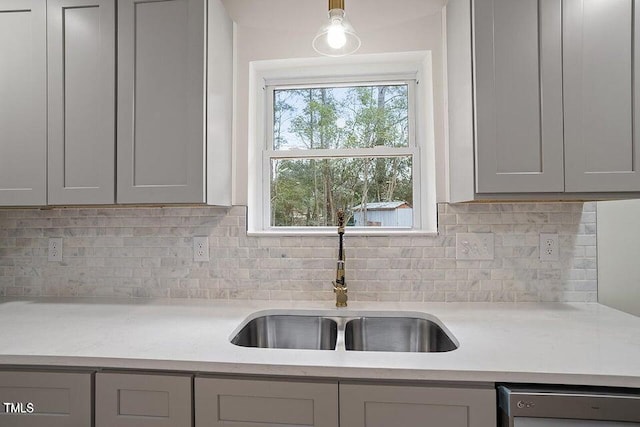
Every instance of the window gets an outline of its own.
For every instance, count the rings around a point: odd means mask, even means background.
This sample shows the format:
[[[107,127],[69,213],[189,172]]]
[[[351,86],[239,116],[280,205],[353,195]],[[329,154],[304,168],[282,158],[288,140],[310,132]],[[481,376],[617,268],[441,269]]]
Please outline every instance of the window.
[[[429,146],[426,129],[433,134],[428,120],[421,120],[425,112],[424,95],[420,96],[419,66],[414,63],[413,72],[385,70],[378,55],[378,64],[338,64],[330,75],[310,75],[318,68],[310,67],[301,73],[295,66],[281,68],[275,77],[255,76],[262,96],[256,104],[254,150],[250,150],[250,158],[254,159],[250,169],[250,183],[249,232],[260,232],[294,234],[310,232],[335,232],[337,210],[342,208],[346,213],[348,232],[367,234],[435,231],[435,191],[433,166],[428,163],[433,146]],[[326,59],[319,58],[307,61],[318,62]],[[361,70],[354,75],[354,67]]]

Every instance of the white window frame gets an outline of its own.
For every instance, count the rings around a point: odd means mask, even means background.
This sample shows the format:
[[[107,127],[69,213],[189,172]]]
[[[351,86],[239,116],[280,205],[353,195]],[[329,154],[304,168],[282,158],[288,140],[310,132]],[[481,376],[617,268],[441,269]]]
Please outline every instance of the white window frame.
[[[247,231],[249,235],[332,235],[336,233],[335,227],[271,227],[270,222],[270,163],[273,158],[385,157],[403,155],[412,155],[414,221],[412,228],[386,227],[348,227],[348,235],[361,235],[436,234],[436,201],[432,72],[430,51],[419,51],[387,54],[357,55],[341,58],[309,58],[250,62],[249,101],[249,141],[248,154],[249,162]],[[273,124],[273,94],[275,89],[302,87],[324,87],[387,84],[393,83],[409,84],[409,103],[413,103],[414,108],[409,108],[409,121],[410,131],[408,147],[380,147],[356,149],[272,150]]]

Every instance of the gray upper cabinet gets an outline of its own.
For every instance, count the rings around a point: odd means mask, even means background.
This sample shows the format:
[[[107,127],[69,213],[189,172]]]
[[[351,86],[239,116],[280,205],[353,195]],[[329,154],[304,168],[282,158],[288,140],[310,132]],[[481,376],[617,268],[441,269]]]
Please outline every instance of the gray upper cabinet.
[[[207,174],[207,205],[231,206],[232,174],[232,150],[233,74],[233,23],[226,11],[224,5],[218,0],[207,1],[208,15],[207,38]]]
[[[233,62],[233,24],[220,0],[118,0],[118,11],[117,192],[116,203],[202,203],[231,206],[231,165]]]
[[[340,383],[340,425],[351,427],[387,427],[391,426],[406,427],[495,427],[497,423],[495,407],[496,403],[495,390],[489,387],[485,389],[394,386]]]
[[[113,204],[118,203],[192,203],[231,206],[233,64],[233,24],[220,0],[0,0],[0,206]]]
[[[205,203],[205,92],[205,2],[201,0],[118,0],[118,58],[117,203]]]
[[[449,0],[445,9],[446,25],[449,137],[449,201],[456,202],[478,199],[511,198],[571,198],[575,198],[632,197],[640,192],[639,114],[636,106],[640,100],[640,71],[635,65],[639,58],[640,32],[635,28],[640,18],[640,10],[633,0]]]
[[[8,206],[45,205],[47,201],[46,190],[47,150],[46,119],[47,115],[46,94],[46,3],[42,0],[0,0],[0,206]]]
[[[115,198],[115,0],[49,0],[47,7],[48,23],[48,114],[48,192],[50,205],[79,204],[114,204]]]
[[[640,68],[636,66],[640,57],[640,6],[636,0],[564,0],[564,102],[566,166],[566,190],[572,192],[599,191],[640,191],[640,83]]]
[[[560,192],[564,191],[563,166],[561,0],[475,0],[476,134],[477,153],[476,168],[478,193],[545,192]]]

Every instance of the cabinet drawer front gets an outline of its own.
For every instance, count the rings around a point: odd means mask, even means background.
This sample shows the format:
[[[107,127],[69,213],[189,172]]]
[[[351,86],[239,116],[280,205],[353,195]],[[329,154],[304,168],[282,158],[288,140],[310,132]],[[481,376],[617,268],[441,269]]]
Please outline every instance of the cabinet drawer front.
[[[305,425],[314,425],[314,401],[308,398],[282,397],[275,398],[263,396],[247,396],[219,395],[219,417],[221,421],[230,422],[263,423]],[[248,412],[247,408],[252,408]]]
[[[97,373],[96,378],[96,427],[187,427],[191,425],[192,415],[191,377],[187,376],[129,374],[111,373]]]
[[[119,415],[141,416],[169,418],[169,391],[134,390],[120,389],[118,397]]]
[[[4,427],[85,427],[91,425],[92,414],[91,409],[92,382],[90,373],[13,372],[0,372],[0,400],[3,404],[0,408],[0,425]],[[28,403],[33,404],[33,413],[29,413]],[[13,409],[4,403],[13,403]]]
[[[468,422],[468,408],[463,406],[447,405],[442,404],[416,403],[411,404],[405,403],[366,402],[364,407],[365,419],[365,426],[370,427],[406,426],[421,425],[420,420],[432,420],[434,426],[461,427],[466,427]]]
[[[282,425],[303,426],[336,427],[338,423],[337,383],[313,383],[259,380],[239,380],[208,378],[195,378],[195,395],[196,425],[207,427],[220,426],[249,427]]]
[[[496,394],[494,389],[443,388],[429,387],[399,386],[347,384],[340,383],[340,422],[342,426],[357,427],[387,427],[391,426],[408,427],[416,426],[451,427],[496,427]]]

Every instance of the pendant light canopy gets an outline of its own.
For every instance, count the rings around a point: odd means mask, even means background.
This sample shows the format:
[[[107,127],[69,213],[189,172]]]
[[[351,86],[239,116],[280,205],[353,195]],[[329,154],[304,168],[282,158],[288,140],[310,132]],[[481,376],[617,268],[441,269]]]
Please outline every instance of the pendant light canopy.
[[[313,48],[319,53],[328,56],[336,57],[348,55],[357,51],[361,44],[360,39],[352,26],[346,17],[344,9],[344,0],[329,0],[329,6],[328,19],[325,23],[319,30],[313,41]]]

